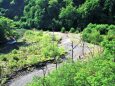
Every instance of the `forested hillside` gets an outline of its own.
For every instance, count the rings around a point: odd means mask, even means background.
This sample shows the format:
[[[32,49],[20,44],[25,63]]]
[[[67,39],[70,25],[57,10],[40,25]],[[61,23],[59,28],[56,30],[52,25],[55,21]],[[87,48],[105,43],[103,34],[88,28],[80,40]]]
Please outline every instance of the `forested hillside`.
[[[23,15],[23,12],[25,4],[24,0],[0,0],[0,16],[4,16],[12,19],[17,20]]]
[[[21,28],[30,29],[35,28],[37,29],[50,30],[54,29],[54,31],[60,31],[62,27],[66,29],[65,30],[69,31],[71,29],[69,28],[74,28],[74,30],[82,31],[89,23],[104,24],[115,24],[115,0],[0,0],[0,14],[1,18],[3,16],[12,19],[16,24],[17,28]],[[1,20],[4,19],[3,17]],[[6,25],[5,28],[7,28]],[[2,26],[4,29],[3,25]],[[3,34],[2,32],[1,34]]]
[[[111,24],[115,24],[115,20],[114,22],[115,16],[115,0],[0,0],[0,15],[10,18],[14,20],[20,20],[22,24],[21,23],[21,27],[26,28],[38,28],[38,29],[42,28],[51,29],[52,27],[56,27],[54,28],[59,31],[62,28],[60,27],[65,27],[68,31],[69,29],[69,28],[73,27],[76,29],[81,28],[83,29],[87,24],[92,23],[97,23],[101,24],[101,23],[105,24],[106,23]]]
[[[0,86],[25,86],[27,83],[27,86],[114,86],[115,84],[115,0],[0,0]],[[52,65],[56,67],[57,70],[53,71]],[[46,71],[44,75],[44,71],[49,67],[49,73]],[[38,76],[34,78],[34,75]],[[41,77],[42,74],[45,77]]]

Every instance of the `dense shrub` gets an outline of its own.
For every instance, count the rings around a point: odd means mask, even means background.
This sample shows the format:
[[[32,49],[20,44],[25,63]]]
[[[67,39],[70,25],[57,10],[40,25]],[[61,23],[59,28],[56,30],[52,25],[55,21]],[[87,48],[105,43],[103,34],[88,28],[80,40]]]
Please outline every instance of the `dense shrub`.
[[[7,37],[14,35],[16,35],[15,28],[16,30],[16,23],[14,21],[4,17],[0,17],[0,43],[4,42],[5,41]]]
[[[115,0],[0,0],[0,16],[4,16],[16,20],[14,21],[18,21],[20,19],[23,23],[21,27],[26,28],[38,28],[36,29],[42,28],[46,28],[48,29],[53,27],[54,26],[59,29],[56,30],[60,31],[61,27],[65,27],[69,32],[69,28],[74,27],[74,28],[79,27],[83,29],[85,27],[90,23],[95,23],[102,24],[100,23],[107,24],[115,24],[115,11],[114,13],[115,7]]]
[[[66,29],[63,27],[62,26],[61,32],[64,33],[65,33]]]
[[[44,84],[44,86],[55,86],[53,85],[58,86],[83,86],[81,85],[88,86],[92,86],[94,85],[99,86],[101,85],[106,86],[110,85],[108,86],[113,86],[115,84],[114,79],[115,79],[115,75],[114,71],[115,71],[114,67],[114,62],[110,61],[112,60],[107,60],[108,55],[107,54],[105,55],[98,56],[94,58],[87,62],[83,62],[79,61],[75,63],[67,63],[65,64],[56,71],[55,71],[49,75],[44,79],[43,78],[39,79],[37,79],[37,78],[33,80],[33,82],[28,84],[28,86],[43,86],[43,82]],[[112,54],[111,56],[110,54],[109,58],[113,58]]]
[[[84,41],[86,41],[92,43],[98,44],[104,40],[105,38],[105,36],[109,36],[112,34],[109,32],[113,31],[114,33],[115,27],[114,25],[100,24],[90,24],[84,29],[83,34],[83,36],[82,34]],[[113,35],[112,36],[113,38]]]
[[[22,16],[24,8],[24,3],[25,5],[24,1],[29,2],[26,0],[0,0],[0,16],[4,16],[15,20],[19,20],[20,16]]]
[[[71,28],[69,32],[71,33],[75,33],[73,32],[77,31],[73,28]]]

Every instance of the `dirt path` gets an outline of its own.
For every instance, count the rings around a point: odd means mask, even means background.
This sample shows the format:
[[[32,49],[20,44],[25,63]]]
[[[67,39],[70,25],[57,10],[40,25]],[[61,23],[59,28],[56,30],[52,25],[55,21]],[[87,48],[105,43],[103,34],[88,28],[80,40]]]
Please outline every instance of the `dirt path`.
[[[22,75],[18,77],[14,80],[11,81],[9,85],[10,86],[24,86],[28,83],[32,81],[33,77],[37,76],[38,77],[44,76],[43,75],[43,70],[41,69],[35,69],[34,71],[25,75]],[[65,49],[67,53],[67,57],[71,57],[72,53],[71,52],[71,38],[72,38],[78,41],[81,40],[80,37],[80,35],[76,36],[75,37],[77,38],[71,37],[70,38],[68,34],[66,34],[57,32],[53,33],[55,34],[62,37],[61,44],[60,42],[59,46],[63,46]],[[74,44],[73,42],[74,47],[75,45],[76,47],[74,50],[74,54],[73,57],[74,55],[74,60],[76,60],[80,57],[78,56],[82,56],[82,49],[81,42],[76,46],[75,42]],[[53,72],[51,71],[55,69],[56,65],[54,64],[48,64],[47,67],[46,74]],[[85,53],[89,53],[90,52],[86,46],[87,46],[87,43],[83,44],[86,45],[84,47],[84,51]],[[59,63],[58,67],[60,65]]]

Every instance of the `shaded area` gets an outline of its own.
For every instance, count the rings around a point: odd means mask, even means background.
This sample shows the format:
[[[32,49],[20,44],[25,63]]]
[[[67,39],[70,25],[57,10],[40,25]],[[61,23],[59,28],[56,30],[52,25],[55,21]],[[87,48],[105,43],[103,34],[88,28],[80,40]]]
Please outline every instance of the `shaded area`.
[[[15,20],[19,19],[19,17],[23,15],[24,6],[25,6],[24,0],[1,0],[0,3],[0,15],[13,19],[17,19]]]
[[[30,45],[24,42],[17,42],[13,44],[8,44],[6,43],[1,45],[0,52],[0,54],[6,54],[11,52],[12,50],[17,49],[18,50],[20,46],[28,46]]]

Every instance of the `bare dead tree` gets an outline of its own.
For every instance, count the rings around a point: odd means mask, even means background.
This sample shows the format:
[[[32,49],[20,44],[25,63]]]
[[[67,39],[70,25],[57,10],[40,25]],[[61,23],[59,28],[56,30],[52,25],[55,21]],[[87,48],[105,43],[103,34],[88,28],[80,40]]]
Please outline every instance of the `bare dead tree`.
[[[73,40],[71,44],[72,50],[72,62],[74,62],[74,49]]]
[[[45,78],[46,72],[45,68],[42,68],[43,72],[44,79]]]
[[[46,62],[46,71],[49,72],[48,69],[47,65],[49,64]]]
[[[81,41],[74,46],[73,40],[71,44],[72,57],[72,62],[74,62],[74,49],[80,44],[82,40],[79,40]],[[81,56],[79,56],[79,59],[81,59]],[[83,51],[84,53],[84,48]],[[81,39],[83,38],[79,38]]]
[[[56,71],[58,67],[58,63],[56,58]]]
[[[83,39],[82,42],[82,53],[83,57],[85,52],[84,51],[84,44],[85,46]]]
[[[42,85],[45,86],[45,78],[47,69],[46,71],[44,67],[41,68],[43,72],[43,80]]]
[[[54,28],[52,28],[53,33],[52,38],[53,43],[52,41],[53,47],[53,55],[56,65],[56,69],[57,71],[57,66],[58,66],[56,57],[54,53],[55,53],[54,47],[54,43],[55,39],[54,41],[55,37],[54,32]]]

